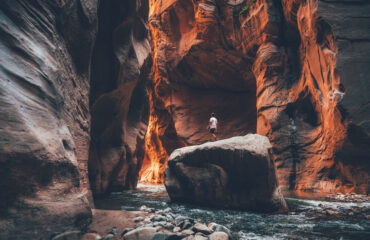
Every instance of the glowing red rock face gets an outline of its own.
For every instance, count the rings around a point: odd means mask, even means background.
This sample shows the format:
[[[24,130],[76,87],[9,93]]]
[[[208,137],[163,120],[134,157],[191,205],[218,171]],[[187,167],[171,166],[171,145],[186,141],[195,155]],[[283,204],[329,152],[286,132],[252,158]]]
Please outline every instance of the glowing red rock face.
[[[219,139],[254,132],[268,136],[273,146],[279,181],[283,190],[294,194],[338,192],[368,192],[369,155],[369,125],[363,124],[370,114],[355,115],[359,111],[369,112],[368,97],[361,88],[366,89],[365,78],[346,63],[360,56],[359,66],[370,62],[369,57],[359,54],[355,56],[348,48],[336,39],[336,33],[348,36],[350,28],[366,29],[362,26],[349,26],[348,21],[350,14],[361,14],[364,10],[354,4],[347,12],[338,3],[326,3],[310,0],[304,1],[284,0],[280,3],[271,0],[247,1],[237,5],[212,1],[150,1],[149,25],[152,38],[153,78],[149,91],[151,107],[149,125],[146,140],[146,163],[141,171],[142,181],[163,182],[163,172],[169,154],[176,148],[208,141],[211,137],[206,128],[210,113],[215,112],[221,126],[217,135]],[[364,44],[353,46],[358,52],[370,46]],[[343,23],[336,22],[335,14],[343,14]],[[365,96],[361,101],[357,95]],[[348,71],[357,77],[349,76]],[[360,105],[354,106],[352,100]],[[247,5],[247,11],[241,11]]]

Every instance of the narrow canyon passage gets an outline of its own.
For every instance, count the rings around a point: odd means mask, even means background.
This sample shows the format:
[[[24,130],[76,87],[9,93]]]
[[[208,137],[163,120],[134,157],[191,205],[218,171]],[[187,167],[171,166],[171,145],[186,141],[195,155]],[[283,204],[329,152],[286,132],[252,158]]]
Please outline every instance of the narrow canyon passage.
[[[97,219],[109,215],[114,221],[97,233],[103,236],[113,234],[113,238],[131,240],[124,234],[148,227],[151,233],[162,234],[166,231],[192,239],[197,234],[207,239],[215,232],[229,239],[306,239],[368,238],[370,230],[369,220],[370,126],[370,57],[370,2],[366,0],[346,1],[308,0],[65,0],[52,1],[2,0],[0,7],[0,239],[60,239],[71,234],[71,239],[79,239],[86,234],[94,234]],[[218,118],[217,141],[212,143],[208,125],[211,112]],[[119,229],[112,231],[114,222],[122,219]]]

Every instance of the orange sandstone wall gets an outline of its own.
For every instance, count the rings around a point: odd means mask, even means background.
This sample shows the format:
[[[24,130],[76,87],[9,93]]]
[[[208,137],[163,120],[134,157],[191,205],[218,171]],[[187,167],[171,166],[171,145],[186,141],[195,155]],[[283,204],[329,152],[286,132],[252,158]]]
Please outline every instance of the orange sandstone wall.
[[[370,49],[366,28],[369,6],[368,2],[359,0],[352,3],[338,1],[294,0],[219,1],[215,0],[199,1],[159,1],[151,0],[149,12],[149,26],[152,38],[153,78],[149,88],[150,102],[150,118],[146,141],[146,156],[141,176],[143,180],[161,181],[168,156],[174,149],[182,146],[201,143],[211,139],[206,128],[210,113],[215,112],[220,121],[219,139],[254,132],[268,136],[273,146],[280,184],[284,191],[296,194],[314,193],[321,194],[332,192],[369,192],[368,181],[370,151],[369,126],[369,86],[367,66],[370,62],[370,58],[363,53]]]

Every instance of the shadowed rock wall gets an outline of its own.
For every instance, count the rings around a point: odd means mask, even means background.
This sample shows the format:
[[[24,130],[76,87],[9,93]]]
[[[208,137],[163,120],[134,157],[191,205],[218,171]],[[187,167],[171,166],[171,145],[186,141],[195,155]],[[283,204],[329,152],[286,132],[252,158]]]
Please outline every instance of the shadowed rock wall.
[[[100,1],[99,8],[99,29],[92,59],[90,101],[92,121],[91,132],[91,140],[89,162],[89,176],[93,193],[97,195],[125,189],[131,189],[136,187],[138,174],[144,154],[144,137],[147,125],[147,94],[144,86],[151,60],[145,61],[150,51],[147,25],[148,1],[142,0],[116,1]]]
[[[153,78],[150,93],[151,110],[146,145],[147,158],[159,165],[151,168],[159,169],[158,173],[149,175],[149,180],[160,181],[168,156],[175,148],[207,141],[210,137],[206,130],[209,114],[214,111],[220,122],[219,139],[252,131],[268,136],[273,147],[279,181],[283,190],[294,194],[338,192],[369,192],[368,180],[370,152],[369,147],[369,100],[367,75],[370,58],[365,54],[369,47],[367,26],[369,22],[369,3],[365,1],[270,0],[230,1],[209,0],[205,1],[153,1],[150,5],[149,24],[152,36]]]
[[[0,239],[18,239],[25,235],[27,239],[48,238],[51,233],[69,228],[85,228],[91,219],[91,211],[88,200],[90,194],[88,189],[87,166],[89,143],[89,132],[90,122],[88,101],[90,81],[89,75],[91,54],[97,28],[97,1],[37,1],[5,0],[0,2],[0,166]]]

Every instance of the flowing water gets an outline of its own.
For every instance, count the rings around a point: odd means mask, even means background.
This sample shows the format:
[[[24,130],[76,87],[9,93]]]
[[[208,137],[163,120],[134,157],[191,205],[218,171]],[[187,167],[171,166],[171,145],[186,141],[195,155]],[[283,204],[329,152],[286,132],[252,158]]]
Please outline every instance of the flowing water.
[[[170,207],[174,213],[190,217],[199,222],[204,223],[216,222],[229,228],[237,239],[346,239],[370,239],[370,221],[365,218],[364,213],[340,218],[330,217],[324,218],[312,216],[312,212],[320,212],[324,207],[335,209],[340,212],[355,208],[370,209],[370,202],[360,203],[330,202],[324,201],[286,198],[288,204],[291,210],[289,213],[279,214],[264,214],[242,211],[212,209],[192,205],[171,203],[163,186],[139,184],[137,190],[113,193],[108,197],[95,202],[96,207],[102,209],[121,210],[139,210],[140,206],[145,205],[152,208],[159,209]]]

